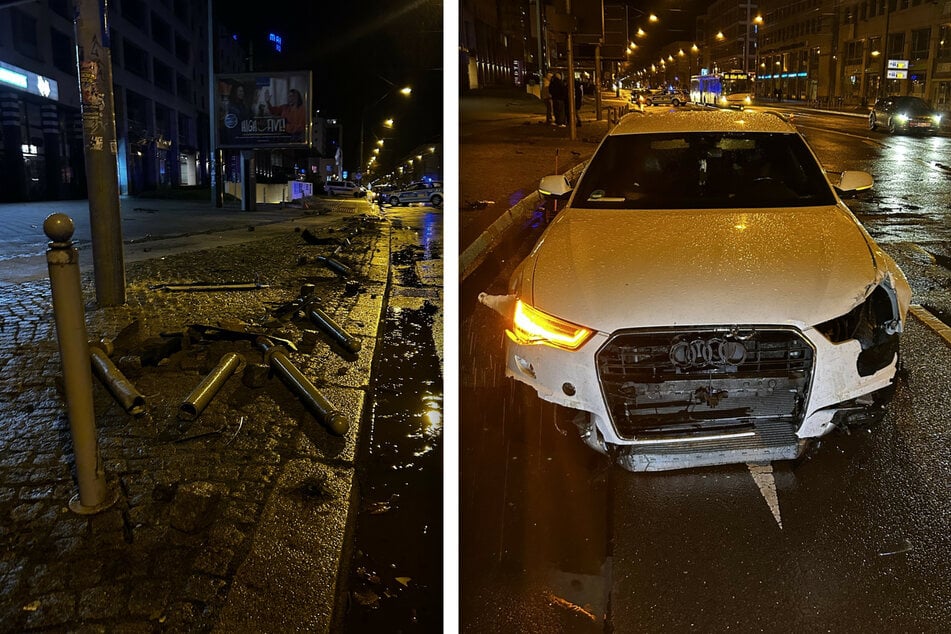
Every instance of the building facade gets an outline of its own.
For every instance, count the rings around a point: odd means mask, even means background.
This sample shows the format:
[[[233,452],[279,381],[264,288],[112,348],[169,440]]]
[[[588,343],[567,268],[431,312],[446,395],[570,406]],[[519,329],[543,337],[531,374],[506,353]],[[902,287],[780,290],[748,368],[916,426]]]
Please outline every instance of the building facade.
[[[208,20],[206,4],[180,0],[149,2],[142,0],[118,0],[109,4],[109,40],[112,62],[120,189],[121,195],[174,186],[207,185],[209,106],[207,42]],[[72,0],[40,0],[0,9],[0,68],[9,67],[5,74],[0,69],[0,110],[3,122],[0,131],[0,165],[4,167],[0,183],[0,202],[85,197],[86,189]],[[219,29],[217,39],[218,71],[242,71],[244,58],[239,46],[224,29]],[[16,82],[21,71],[38,75],[58,88],[56,95],[31,93]]]
[[[754,4],[741,0],[722,0],[711,5],[704,16],[705,24],[703,43],[706,64],[726,70],[748,68],[756,73],[756,94],[838,105],[870,104],[879,97],[887,95],[913,95],[923,97],[939,110],[951,111],[951,0],[795,0],[762,0]]]

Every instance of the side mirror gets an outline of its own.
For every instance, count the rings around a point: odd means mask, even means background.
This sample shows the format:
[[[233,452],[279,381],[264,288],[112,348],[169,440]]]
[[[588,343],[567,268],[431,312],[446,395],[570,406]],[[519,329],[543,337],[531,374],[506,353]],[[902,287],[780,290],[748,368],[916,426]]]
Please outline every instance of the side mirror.
[[[873,179],[871,175],[864,171],[846,170],[841,173],[838,185],[835,186],[838,191],[843,194],[852,194],[873,188]]]
[[[565,200],[571,195],[572,188],[566,176],[562,175],[550,175],[542,178],[539,184],[538,191],[541,196],[546,199]]]

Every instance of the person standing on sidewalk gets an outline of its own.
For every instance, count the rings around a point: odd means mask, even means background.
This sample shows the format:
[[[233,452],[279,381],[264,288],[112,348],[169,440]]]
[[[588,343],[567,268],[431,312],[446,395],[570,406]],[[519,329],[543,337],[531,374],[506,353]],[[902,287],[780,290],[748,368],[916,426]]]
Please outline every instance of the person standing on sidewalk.
[[[546,124],[553,124],[553,104],[549,88],[552,78],[552,74],[549,70],[544,76],[542,80],[540,93],[541,99],[545,101],[546,107]]]
[[[558,71],[551,80],[549,87],[549,93],[552,100],[554,117],[554,125],[565,127],[567,119],[565,107],[568,95],[567,86],[562,78],[562,74]]]
[[[583,86],[581,81],[575,81],[575,108],[576,126],[581,126],[582,122],[580,114],[580,110],[583,102]]]

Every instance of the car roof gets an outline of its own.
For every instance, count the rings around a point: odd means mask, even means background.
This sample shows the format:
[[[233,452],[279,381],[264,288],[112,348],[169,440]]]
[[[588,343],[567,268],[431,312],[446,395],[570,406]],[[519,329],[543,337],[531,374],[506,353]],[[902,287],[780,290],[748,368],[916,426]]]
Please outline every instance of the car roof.
[[[650,114],[635,112],[626,116],[609,132],[608,136],[631,134],[679,132],[768,132],[796,133],[796,129],[778,113],[769,111],[759,112],[747,110],[729,110],[697,106],[693,107],[686,106],[675,110],[667,110]]]

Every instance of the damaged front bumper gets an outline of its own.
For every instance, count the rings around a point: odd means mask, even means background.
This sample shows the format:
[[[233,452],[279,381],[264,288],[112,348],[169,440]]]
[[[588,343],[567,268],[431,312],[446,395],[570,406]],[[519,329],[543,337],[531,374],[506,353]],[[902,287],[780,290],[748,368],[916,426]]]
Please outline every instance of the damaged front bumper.
[[[834,344],[814,329],[795,330],[813,356],[807,376],[796,380],[781,377],[777,389],[789,391],[757,411],[757,395],[772,389],[768,378],[754,378],[744,383],[735,379],[724,380],[723,389],[689,386],[684,397],[692,402],[681,409],[705,412],[711,416],[686,417],[682,420],[662,419],[658,424],[621,424],[618,411],[634,408],[636,386],[621,384],[632,395],[623,402],[609,406],[597,358],[613,337],[597,332],[582,348],[573,352],[537,345],[522,345],[510,340],[507,348],[506,375],[533,387],[541,399],[580,411],[579,426],[583,440],[591,447],[614,458],[619,465],[631,471],[655,471],[748,462],[757,463],[799,458],[811,440],[825,435],[851,417],[861,418],[874,401],[871,395],[890,389],[897,367],[897,354],[887,365],[868,375],[860,374],[858,361],[863,346],[854,338]],[[721,415],[717,413],[745,401],[742,413]],[[668,386],[668,399],[678,388]],[[675,410],[676,403],[665,403]]]

